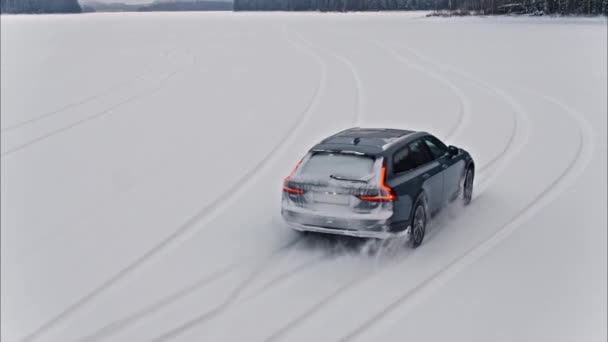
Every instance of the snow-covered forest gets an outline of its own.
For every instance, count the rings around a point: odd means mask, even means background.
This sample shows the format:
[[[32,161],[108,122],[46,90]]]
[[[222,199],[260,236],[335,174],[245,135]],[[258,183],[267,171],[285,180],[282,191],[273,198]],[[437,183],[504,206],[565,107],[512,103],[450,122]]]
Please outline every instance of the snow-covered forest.
[[[455,14],[482,14],[486,15],[499,14],[563,14],[596,15],[606,14],[608,10],[608,0],[234,0],[234,9],[238,11],[245,10],[245,11],[256,10],[266,11],[271,10],[294,11],[363,11],[444,10],[451,11]]]
[[[78,0],[0,0],[0,7],[1,13],[79,13],[82,11]]]

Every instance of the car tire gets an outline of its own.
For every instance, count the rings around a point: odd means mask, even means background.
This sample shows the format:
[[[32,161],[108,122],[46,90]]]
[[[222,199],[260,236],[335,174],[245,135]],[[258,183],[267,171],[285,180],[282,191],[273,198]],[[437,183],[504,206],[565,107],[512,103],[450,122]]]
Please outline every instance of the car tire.
[[[474,171],[472,167],[468,167],[466,172],[463,184],[462,196],[464,205],[468,205],[471,202],[472,198],[473,191],[474,175]]]
[[[426,207],[424,200],[421,197],[416,203],[412,217],[411,223],[410,244],[412,248],[417,248],[423,241],[426,229],[426,226],[428,219]]]

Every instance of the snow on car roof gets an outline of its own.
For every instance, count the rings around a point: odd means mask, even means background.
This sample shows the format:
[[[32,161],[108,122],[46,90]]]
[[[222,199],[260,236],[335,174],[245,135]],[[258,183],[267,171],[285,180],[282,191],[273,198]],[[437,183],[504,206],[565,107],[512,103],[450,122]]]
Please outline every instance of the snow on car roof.
[[[380,151],[385,149],[393,143],[399,140],[403,137],[415,133],[414,131],[395,129],[379,128],[364,128],[354,127],[333,135],[323,140],[319,145],[337,145],[358,146],[364,146],[377,148]]]

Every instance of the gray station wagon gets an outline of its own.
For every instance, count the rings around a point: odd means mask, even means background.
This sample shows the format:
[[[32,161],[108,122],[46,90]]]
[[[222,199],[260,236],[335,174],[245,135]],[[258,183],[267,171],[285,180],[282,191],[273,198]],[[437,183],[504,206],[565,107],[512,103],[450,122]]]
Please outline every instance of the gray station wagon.
[[[448,146],[429,133],[394,129],[357,128],[340,132],[325,139],[311,149],[284,180],[281,213],[286,222],[296,230],[370,238],[385,239],[395,237],[402,237],[409,241],[413,248],[422,244],[428,219],[448,202],[461,197],[465,205],[471,202],[475,169],[474,161],[467,151],[453,146]]]

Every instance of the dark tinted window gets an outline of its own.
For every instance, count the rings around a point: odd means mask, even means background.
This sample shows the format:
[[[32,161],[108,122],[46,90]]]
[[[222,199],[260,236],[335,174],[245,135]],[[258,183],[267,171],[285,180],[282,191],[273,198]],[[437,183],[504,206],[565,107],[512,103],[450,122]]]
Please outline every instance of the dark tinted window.
[[[409,147],[406,146],[394,154],[393,158],[394,172],[397,173],[405,171],[411,169],[411,165],[408,164],[412,161],[408,159],[409,153],[410,152]]]
[[[424,140],[425,142],[432,154],[434,159],[438,158],[444,155],[448,152],[446,146],[440,141],[437,138],[433,137],[425,137]]]
[[[432,159],[427,148],[425,144],[421,139],[410,144],[406,147],[396,152],[393,158],[394,160],[394,172],[397,173],[403,172],[414,169],[431,161]]]

